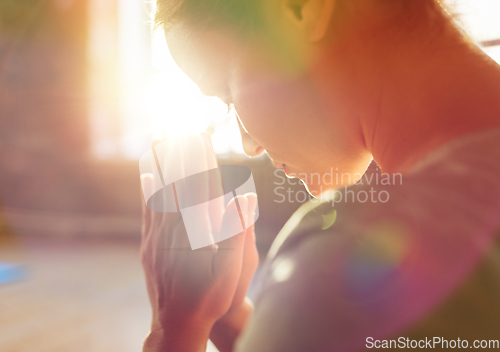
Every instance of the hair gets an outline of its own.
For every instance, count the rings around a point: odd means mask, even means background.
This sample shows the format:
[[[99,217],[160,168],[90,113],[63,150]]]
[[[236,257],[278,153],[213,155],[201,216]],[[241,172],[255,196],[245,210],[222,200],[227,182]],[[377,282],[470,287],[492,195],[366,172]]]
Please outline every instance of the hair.
[[[264,13],[262,5],[266,0],[158,0],[154,17],[155,27],[166,29],[178,22],[187,22],[195,24],[200,29],[211,29],[224,27],[229,28],[239,34],[255,33],[259,29],[265,29]],[[448,3],[452,0],[372,0],[383,6],[392,5],[398,15],[403,13],[417,22],[422,19],[421,15],[426,12],[428,19],[434,20],[436,12],[441,12],[451,19]],[[345,8],[354,4],[354,0],[337,0],[339,3],[337,8]]]
[[[157,5],[154,17],[155,27],[161,27],[165,29],[174,24],[180,21],[188,21],[194,23],[200,28],[205,29],[224,26],[228,26],[241,32],[245,32],[255,30],[262,22],[262,18],[260,2],[265,0],[157,0]]]

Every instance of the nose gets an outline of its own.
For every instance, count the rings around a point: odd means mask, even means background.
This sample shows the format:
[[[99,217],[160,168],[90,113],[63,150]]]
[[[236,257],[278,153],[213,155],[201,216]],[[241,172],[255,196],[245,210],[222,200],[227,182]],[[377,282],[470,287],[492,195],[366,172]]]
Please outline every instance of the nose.
[[[245,154],[251,157],[256,157],[261,155],[264,153],[265,149],[252,138],[247,132],[244,128],[239,119],[238,118],[238,123],[242,139],[242,143]]]

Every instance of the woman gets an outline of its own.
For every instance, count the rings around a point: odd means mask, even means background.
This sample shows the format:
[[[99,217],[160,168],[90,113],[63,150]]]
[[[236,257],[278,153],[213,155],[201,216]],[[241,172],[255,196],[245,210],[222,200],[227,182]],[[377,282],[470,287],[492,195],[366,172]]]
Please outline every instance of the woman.
[[[257,263],[253,229],[220,243],[227,251],[158,251],[160,241],[180,244],[185,236],[176,216],[152,212],[145,208],[142,255],[153,312],[152,330],[145,343],[144,351],[203,351],[209,338],[223,351],[352,351],[375,347],[423,347],[470,346],[497,338],[500,319],[498,241],[500,222],[500,68],[457,28],[441,3],[435,0],[159,0],[156,19],[165,29],[168,44],[175,61],[205,93],[219,97],[238,111],[245,152],[254,157],[266,150],[276,166],[303,179],[312,195],[318,196],[328,190],[341,189],[301,208],[284,227],[268,255],[255,307],[244,297]],[[403,173],[403,182],[354,185],[373,159],[385,174]],[[251,194],[239,200],[247,216],[251,216],[256,198]],[[385,196],[367,201],[346,201],[363,191]],[[330,174],[335,169],[334,183],[313,176]]]

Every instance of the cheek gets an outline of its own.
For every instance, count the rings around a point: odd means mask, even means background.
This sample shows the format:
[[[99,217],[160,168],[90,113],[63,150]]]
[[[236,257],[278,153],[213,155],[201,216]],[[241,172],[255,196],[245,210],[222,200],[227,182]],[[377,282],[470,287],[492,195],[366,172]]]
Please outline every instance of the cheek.
[[[267,150],[270,156],[287,165],[287,171],[303,178],[301,175],[314,173],[322,175],[326,173],[337,172],[353,174],[363,173],[371,159],[358,141],[355,125],[349,120],[332,111],[329,101],[322,101],[315,85],[311,84],[307,76],[295,77],[279,75],[276,70],[250,69],[239,66],[239,70],[230,83],[233,102],[243,124],[253,140]],[[311,189],[317,194],[328,189],[335,188],[339,185],[330,185],[314,181],[308,183]]]
[[[267,149],[278,152],[293,151],[298,142],[306,142],[308,136],[312,137],[321,130],[320,114],[312,96],[308,91],[308,85],[300,80],[287,80],[269,76],[258,78],[254,76],[238,82],[236,89],[232,89],[235,107],[245,127],[254,140]],[[304,129],[307,129],[308,133],[304,135]]]

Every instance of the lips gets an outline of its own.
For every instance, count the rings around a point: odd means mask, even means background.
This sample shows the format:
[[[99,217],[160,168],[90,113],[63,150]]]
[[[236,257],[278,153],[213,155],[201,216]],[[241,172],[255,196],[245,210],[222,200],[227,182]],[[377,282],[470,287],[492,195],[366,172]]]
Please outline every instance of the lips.
[[[287,166],[286,164],[274,161],[273,160],[273,164],[276,169],[282,169],[287,176],[289,176],[288,169],[287,171]]]
[[[285,164],[279,162],[273,161],[274,167],[278,169],[284,169],[285,165]]]

